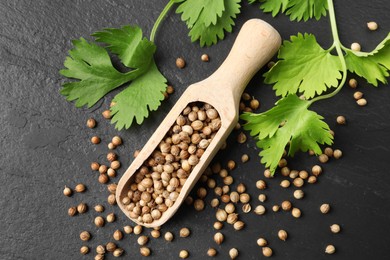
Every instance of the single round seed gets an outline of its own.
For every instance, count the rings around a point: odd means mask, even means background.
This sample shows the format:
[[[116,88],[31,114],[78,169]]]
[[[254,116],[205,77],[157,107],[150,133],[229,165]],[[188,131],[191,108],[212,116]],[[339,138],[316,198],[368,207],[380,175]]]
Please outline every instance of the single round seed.
[[[293,208],[292,211],[292,216],[295,218],[300,218],[301,214],[301,210],[298,208]]]
[[[291,202],[287,201],[283,201],[281,205],[281,206],[284,211],[288,211],[291,210],[292,205]]]
[[[338,124],[342,125],[346,124],[346,118],[343,116],[337,116],[336,120]]]
[[[116,177],[116,171],[113,169],[112,168],[108,168],[107,173],[108,176],[112,178]]]
[[[176,59],[176,64],[177,68],[182,69],[186,66],[186,63],[184,59],[180,57]]]
[[[328,204],[322,204],[320,207],[320,209],[321,213],[326,214],[330,211],[330,205]]]
[[[113,152],[109,152],[106,157],[109,162],[111,162],[115,160],[116,160],[117,156],[117,154]]]
[[[261,215],[265,214],[266,210],[264,206],[262,205],[258,205],[254,210],[255,214],[260,215]]]
[[[312,168],[312,174],[317,177],[318,176],[322,173],[322,169],[321,166],[317,165],[314,165]]]
[[[244,228],[245,224],[243,221],[238,221],[233,224],[233,228],[238,231],[239,230],[240,230]]]
[[[116,199],[115,194],[111,194],[109,195],[107,200],[110,205],[115,205],[116,203]]]
[[[110,223],[114,222],[116,218],[114,213],[111,213],[107,215],[106,220],[106,221]]]
[[[334,246],[332,245],[327,245],[325,249],[325,253],[328,254],[334,254],[336,250]]]
[[[88,119],[86,124],[88,128],[95,128],[96,126],[96,120],[92,118],[90,118]]]
[[[247,135],[246,137],[245,133],[241,132],[237,137],[237,142],[241,144],[245,143],[247,140]]]
[[[360,106],[366,106],[367,104],[367,100],[363,98],[360,99],[355,102]]]
[[[66,197],[67,195],[68,197],[72,195],[72,190],[68,187],[66,185],[63,191],[63,193]]]
[[[260,106],[260,102],[256,99],[252,99],[250,102],[250,108],[254,110],[258,109]]]
[[[112,161],[110,165],[111,168],[115,170],[119,169],[121,165],[119,161],[117,160],[113,161]]]
[[[304,196],[304,192],[301,190],[295,190],[293,195],[295,199],[302,199]]]
[[[258,180],[256,183],[256,185],[257,189],[264,190],[266,187],[266,182],[263,180]]]
[[[330,226],[330,229],[332,233],[336,233],[335,234],[340,232],[341,228],[338,224],[334,224]]]
[[[109,150],[112,150],[116,148],[116,147],[111,141],[107,146]]]
[[[355,42],[351,44],[351,50],[359,52],[360,50],[361,52],[361,45],[359,43]]]
[[[183,237],[184,238],[189,236],[190,235],[190,231],[189,229],[185,227],[185,228],[180,229],[180,233],[179,231],[180,237]]]
[[[244,204],[242,207],[242,211],[245,213],[249,213],[251,210],[251,205],[248,203]]]
[[[73,216],[77,214],[77,208],[75,207],[70,207],[68,210],[68,214],[69,216]]]
[[[348,83],[350,87],[354,89],[357,88],[358,84],[357,80],[353,78],[351,78]]]
[[[108,119],[112,118],[111,117],[111,113],[110,110],[104,110],[102,113],[103,118]]]
[[[139,238],[138,236],[137,243],[141,246],[143,246],[148,243],[149,239],[147,236],[143,235],[142,234]]]
[[[217,254],[217,250],[213,248],[209,248],[207,252],[207,255],[211,257],[213,257]]]
[[[247,154],[243,154],[241,157],[241,161],[242,163],[246,163],[249,159],[249,156]]]
[[[80,253],[83,255],[85,255],[89,253],[89,247],[85,246],[82,246],[80,249]]]
[[[288,188],[290,185],[290,181],[288,180],[283,180],[282,182],[281,180],[280,186],[284,188]]]
[[[321,163],[325,163],[328,162],[329,158],[328,155],[324,154],[320,154],[318,158]]]
[[[104,260],[104,255],[98,254],[96,256],[95,254],[94,260]]]
[[[211,207],[215,208],[218,207],[219,204],[219,200],[217,198],[213,198],[215,199],[212,199],[210,203]]]
[[[141,247],[140,250],[140,254],[143,256],[149,256],[151,252],[151,250],[147,247]]]
[[[205,205],[204,206],[204,201],[200,199],[196,199],[194,202],[194,207],[196,211],[201,211],[203,210]]]
[[[108,182],[109,180],[109,178],[107,174],[99,174],[99,175],[98,179],[99,183],[104,184]]]
[[[246,191],[246,187],[243,183],[239,183],[241,184],[238,184],[236,189],[239,194],[240,192],[240,194],[245,192]]]
[[[225,210],[221,209],[218,209],[216,213],[216,218],[218,221],[222,221],[220,222],[226,221],[228,215]]]
[[[374,31],[378,29],[378,24],[376,22],[372,21],[371,21],[367,23],[367,26],[370,31]]]
[[[270,170],[268,169],[267,168],[264,172],[264,176],[267,178],[273,178],[273,175],[272,175]]]
[[[179,257],[183,259],[184,259],[188,258],[189,254],[187,250],[181,250],[179,253]]]
[[[164,235],[164,239],[169,242],[173,240],[174,237],[172,233],[170,232],[166,232]]]
[[[267,247],[263,247],[262,250],[262,252],[265,257],[269,257],[272,256],[273,252],[271,248]]]
[[[312,184],[316,183],[317,179],[316,176],[310,176],[307,181],[308,183]]]
[[[214,235],[214,241],[219,245],[223,243],[224,239],[224,235],[222,233],[218,232]]]
[[[84,213],[88,210],[88,206],[84,203],[80,203],[77,207],[77,212],[81,214]]]
[[[115,257],[119,257],[123,254],[124,250],[120,248],[118,248],[114,250],[113,255]]]
[[[91,236],[89,232],[88,231],[84,231],[80,233],[80,238],[82,241],[86,241],[90,240]]]
[[[97,171],[98,170],[100,166],[99,163],[95,162],[92,162],[91,164],[91,168],[93,171]]]
[[[159,238],[160,236],[161,235],[159,230],[152,230],[151,232],[151,236],[154,238]]]
[[[307,171],[303,170],[301,171],[299,171],[299,177],[302,179],[307,179],[309,175]]]
[[[333,155],[335,159],[338,159],[342,157],[342,151],[338,149],[334,150],[334,151]]]
[[[235,161],[231,160],[229,160],[227,164],[227,168],[230,170],[233,170],[234,169],[236,165]]]
[[[362,92],[358,91],[356,91],[353,95],[354,99],[357,100],[358,100],[362,98],[364,94]]]
[[[123,234],[120,230],[116,230],[113,234],[113,238],[117,241],[121,240],[123,238]]]
[[[299,175],[299,171],[295,170],[291,170],[289,176],[291,179],[294,179],[298,177]]]
[[[290,172],[290,169],[286,166],[281,169],[281,174],[286,177],[289,176]]]
[[[103,245],[98,245],[96,248],[96,253],[99,254],[104,255],[106,251],[105,246]]]
[[[126,226],[123,228],[125,233],[127,234],[131,234],[133,232],[133,228],[132,227],[128,225],[129,226]]]
[[[97,216],[94,220],[94,222],[97,227],[101,227],[104,226],[104,221],[103,217],[99,216]]]
[[[274,205],[272,208],[272,209],[274,212],[278,212],[280,208],[280,206],[278,205]]]
[[[222,222],[216,221],[213,225],[214,229],[219,230],[223,228],[223,223]]]
[[[250,195],[246,193],[242,193],[241,195],[240,193],[240,202],[244,204],[248,203],[250,200]]]
[[[204,62],[208,62],[209,60],[209,56],[206,54],[202,54],[201,56],[201,60]]]
[[[264,194],[260,194],[258,197],[258,200],[261,202],[265,202],[267,198],[268,197]]]
[[[302,178],[298,177],[294,179],[293,182],[294,186],[298,188],[302,187],[304,184],[304,180]]]
[[[284,230],[279,230],[278,232],[278,236],[280,240],[285,241],[286,241],[287,237],[288,237],[288,233]]]
[[[324,150],[324,154],[328,156],[328,157],[332,157],[333,155],[333,149],[330,147],[326,147]]]
[[[91,142],[94,144],[98,144],[102,141],[101,140],[98,136],[94,136],[91,138]]]
[[[233,203],[229,203],[225,205],[225,211],[229,214],[233,213],[235,211],[235,207]]]
[[[231,248],[229,251],[229,255],[231,259],[236,259],[239,253],[239,251],[235,248]]]
[[[263,238],[259,238],[258,240],[257,238],[257,244],[261,247],[262,247],[266,246],[268,242],[267,241],[267,240]]]
[[[172,94],[174,93],[174,87],[170,85],[168,85],[166,89],[167,94],[171,95]]]
[[[113,140],[111,141],[113,145],[118,146],[122,144],[122,140],[121,137],[117,136],[115,136],[111,139]]]

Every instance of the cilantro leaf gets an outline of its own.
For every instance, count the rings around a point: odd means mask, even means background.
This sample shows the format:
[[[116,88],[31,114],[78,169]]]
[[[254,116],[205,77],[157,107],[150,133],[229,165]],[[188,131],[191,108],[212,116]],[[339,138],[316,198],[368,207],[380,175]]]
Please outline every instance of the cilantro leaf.
[[[361,77],[365,78],[367,82],[375,86],[378,86],[378,81],[383,83],[387,83],[386,77],[390,76],[389,75],[390,65],[390,32],[387,37],[370,53],[362,52],[358,52],[346,49],[346,54],[345,58],[348,70],[353,73],[355,73]]]
[[[265,12],[271,12],[272,16],[276,16],[280,12],[284,13],[289,16],[291,21],[295,20],[300,21],[303,19],[305,21],[314,17],[318,21],[322,16],[326,16],[327,11],[328,7],[326,0],[248,0],[251,4],[255,2],[261,2],[260,8]]]
[[[225,9],[224,5],[224,0],[186,0],[179,5],[175,13],[182,13],[181,19],[187,23],[188,28],[192,28],[196,23],[203,23],[206,27],[212,24],[215,25],[217,22],[217,18],[222,16],[222,14]]]
[[[244,125],[244,129],[250,131],[250,135],[258,137],[257,146],[263,150],[258,154],[262,157],[261,162],[274,173],[279,161],[282,157],[285,148],[290,141],[288,155],[293,156],[299,150],[305,151],[312,150],[317,154],[321,154],[321,149],[318,144],[326,144],[331,145],[333,138],[329,131],[329,126],[323,121],[323,117],[312,111],[308,110],[310,102],[300,99],[295,95],[290,95],[279,100],[274,107],[267,111],[259,114],[247,113],[242,114],[240,118],[248,122]]]
[[[223,39],[225,35],[224,32],[231,32],[234,25],[234,20],[239,12],[240,14],[240,4],[241,0],[225,0],[225,10],[222,15],[222,16],[217,19],[217,23],[207,26],[203,23],[197,22],[191,29],[189,33],[192,43],[200,39],[200,44],[203,48],[204,45],[209,46],[218,42],[218,39]]]
[[[329,88],[338,86],[338,79],[342,78],[341,69],[342,71],[341,63],[338,57],[330,54],[329,51],[325,50],[317,43],[314,35],[305,33],[303,36],[300,32],[297,36],[291,36],[291,41],[285,41],[279,51],[278,56],[279,60],[269,71],[264,74],[265,78],[265,82],[269,84],[276,83],[273,88],[277,95],[285,96],[289,94],[302,93],[307,98],[311,98],[324,92]]]
[[[152,60],[154,52],[156,51],[156,46],[146,38],[142,38],[142,31],[140,27],[134,26],[124,26],[120,29],[114,28],[108,28],[103,31],[97,32],[91,35],[96,38],[96,42],[102,42],[106,44],[108,49],[113,53],[118,55],[124,65],[130,68],[138,68],[144,70],[148,68]]]
[[[121,73],[114,68],[107,52],[104,48],[92,43],[88,43],[84,38],[79,38],[81,39],[72,41],[74,49],[70,50],[69,54],[64,63],[66,69],[60,70],[60,74],[66,77],[81,80],[64,83],[61,92],[62,95],[66,96],[68,101],[78,100],[75,103],[76,107],[81,107],[85,105],[89,107],[93,106],[100,99],[109,92],[127,82],[133,79],[137,76],[137,72],[133,71],[126,73]]]
[[[159,71],[155,63],[153,62],[150,67],[150,69],[146,73],[132,81],[131,86],[127,88],[115,96],[113,100],[114,104],[111,108],[112,123],[116,123],[116,127],[119,131],[123,128],[129,129],[132,124],[134,118],[138,124],[141,124],[145,118],[147,118],[149,114],[148,110],[153,111],[157,109],[160,106],[161,102],[164,98],[163,92],[165,91],[167,81]]]

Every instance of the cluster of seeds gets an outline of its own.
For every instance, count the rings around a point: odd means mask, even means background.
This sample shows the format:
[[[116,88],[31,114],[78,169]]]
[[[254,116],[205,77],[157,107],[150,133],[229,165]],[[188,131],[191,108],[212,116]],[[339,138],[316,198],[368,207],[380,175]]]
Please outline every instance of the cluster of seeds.
[[[129,190],[126,197],[121,198],[121,201],[129,212],[130,217],[144,223],[150,223],[161,218],[162,214],[175,203],[185,182],[195,166],[196,166],[215,135],[221,126],[221,120],[217,111],[211,105],[202,103],[190,103],[177,118],[175,123],[170,129],[159,145],[149,158],[145,160],[144,164],[134,175],[134,182],[129,186]]]

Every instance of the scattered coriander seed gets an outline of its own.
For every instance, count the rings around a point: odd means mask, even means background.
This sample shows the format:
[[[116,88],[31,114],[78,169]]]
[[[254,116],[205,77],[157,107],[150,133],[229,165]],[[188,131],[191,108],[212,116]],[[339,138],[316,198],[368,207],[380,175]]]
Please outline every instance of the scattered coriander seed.
[[[291,210],[292,206],[291,202],[289,201],[283,201],[281,205],[281,206],[284,211],[288,211]]]
[[[164,239],[169,242],[171,242],[172,241],[174,237],[172,233],[170,232],[166,232],[164,235]]]
[[[117,154],[113,152],[109,152],[106,157],[109,162],[111,162],[115,160],[116,160],[117,156]]]
[[[264,215],[266,211],[265,207],[263,205],[259,205],[254,209],[254,213],[258,215]]]
[[[357,52],[361,51],[361,45],[359,43],[355,42],[353,43],[352,43],[350,48],[351,48],[352,51],[357,51]]]
[[[257,242],[258,246],[263,247],[267,245],[268,244],[267,240],[263,238],[259,238],[258,240],[257,238]]]
[[[216,233],[215,233],[214,237],[214,241],[219,245],[223,243],[224,239],[224,235],[222,233],[218,232]]]
[[[136,225],[133,230],[134,234],[138,235],[142,233],[143,229],[144,228],[140,225]]]
[[[217,252],[217,250],[213,248],[209,248],[207,252],[207,254],[209,257],[213,257],[216,256]]]
[[[111,141],[113,145],[118,146],[122,144],[122,140],[121,137],[118,136],[114,136]]]
[[[298,177],[293,180],[293,185],[298,188],[302,187],[304,184],[304,180],[302,178]]]
[[[125,233],[127,234],[131,234],[133,232],[133,228],[130,226],[128,225],[123,228]]]
[[[288,188],[290,185],[290,181],[288,180],[282,180],[280,184],[280,186],[284,188]]]
[[[75,207],[70,207],[68,210],[68,214],[69,216],[73,216],[77,214],[77,208]]]
[[[147,236],[143,235],[142,235],[138,237],[137,242],[140,246],[143,246],[147,244],[149,240],[149,238]]]
[[[274,205],[272,208],[272,209],[274,212],[278,212],[280,208],[280,206],[278,205]]]
[[[306,179],[307,179],[309,175],[307,171],[303,170],[299,171],[299,174],[298,174],[300,178],[305,180]]]
[[[103,118],[108,119],[112,118],[111,117],[111,113],[110,110],[104,110],[102,113]]]
[[[358,84],[357,80],[353,78],[351,78],[348,83],[350,85],[348,86],[354,89],[357,88]]]
[[[170,85],[168,85],[166,89],[167,94],[171,95],[172,94],[174,93],[174,87]]]
[[[228,214],[228,216],[226,222],[229,224],[233,224],[237,222],[238,220],[238,214],[234,213],[232,213]]]
[[[299,208],[295,208],[295,206],[292,210],[292,216],[295,218],[300,218],[301,216],[301,210]]]
[[[229,203],[225,205],[225,211],[229,214],[233,213],[235,211],[235,207],[233,203]]]
[[[85,255],[89,253],[89,247],[85,246],[82,246],[80,249],[80,253],[83,255]]]
[[[107,174],[99,174],[99,175],[98,179],[99,183],[104,184],[108,182],[109,180],[109,176],[108,178]]]
[[[182,69],[186,66],[186,64],[185,60],[181,57],[180,57],[176,59],[176,64],[177,68]]]
[[[85,191],[86,189],[85,185],[83,184],[77,184],[75,188],[75,191],[79,193],[81,193]]]
[[[354,99],[357,100],[361,99],[362,98],[364,94],[360,91],[356,91],[353,95]]]
[[[333,155],[334,158],[337,159],[338,159],[342,157],[342,151],[338,149],[335,149]]]
[[[235,248],[231,248],[229,251],[229,255],[231,259],[236,259],[239,253],[239,251]]]
[[[201,61],[206,62],[210,61],[209,60],[209,56],[206,54],[202,54],[201,57]]]
[[[325,249],[325,253],[328,254],[334,254],[336,250],[334,246],[332,245],[327,245]]]
[[[229,175],[230,176],[227,176],[224,178],[223,179],[224,184],[227,185],[231,185],[234,181],[233,177]]]
[[[117,245],[116,244],[112,242],[108,242],[106,245],[106,249],[108,252],[112,252],[116,250],[115,249],[117,248]]]
[[[312,184],[316,183],[317,179],[316,176],[310,176],[307,181],[308,183]]]
[[[235,161],[231,160],[230,159],[227,163],[227,167],[229,170],[233,170],[234,169],[236,165]]]
[[[117,241],[121,240],[123,238],[123,234],[120,230],[116,230],[113,234],[113,238]]]
[[[116,148],[116,147],[111,141],[107,146],[109,150],[112,150]]]
[[[213,198],[215,199],[212,199],[210,203],[211,207],[215,208],[218,207],[219,204],[219,200],[217,198]]]
[[[113,161],[112,161],[110,165],[111,168],[115,170],[119,169],[121,165],[119,161],[117,160]]]
[[[91,236],[89,232],[88,231],[84,231],[80,233],[80,238],[82,241],[86,241],[90,240]]]
[[[116,183],[112,183],[108,185],[107,186],[108,191],[112,194],[115,194],[117,188],[117,184]]]
[[[96,253],[102,255],[104,255],[106,251],[105,246],[103,245],[98,245],[96,248]]]
[[[248,203],[244,204],[242,207],[242,211],[245,213],[249,213],[251,210],[251,205]]]
[[[325,163],[328,162],[329,158],[328,155],[324,154],[320,154],[318,158],[321,163]]]
[[[222,222],[225,221],[226,221],[227,217],[228,214],[227,214],[225,210],[221,209],[218,209],[216,213],[216,218],[217,220]]]
[[[324,150],[324,154],[328,156],[328,157],[332,157],[333,155],[333,149],[330,147],[326,147]]]
[[[240,196],[238,192],[234,191],[232,191],[229,196],[231,202],[236,203],[240,200]]]
[[[123,254],[124,250],[122,248],[118,248],[114,250],[113,255],[115,257],[119,257]]]
[[[279,161],[278,165],[281,169],[282,168],[286,166],[287,166],[287,160],[284,158],[283,158]]]
[[[204,206],[204,201],[200,199],[196,199],[194,202],[194,207],[196,211],[201,211],[203,210],[205,205]]]
[[[104,206],[103,206],[99,204],[97,205],[95,205],[94,209],[95,211],[100,213],[104,211]]]
[[[294,198],[297,199],[302,199],[304,196],[304,192],[301,190],[295,190],[293,194]]]
[[[280,240],[285,241],[286,241],[287,237],[288,237],[288,233],[284,230],[279,230],[278,232],[278,236]]]
[[[95,254],[94,260],[104,260],[104,255],[98,254],[96,256]]]
[[[94,222],[97,227],[101,227],[104,226],[104,221],[103,217],[99,216],[97,216],[94,220]]]
[[[67,195],[68,197],[72,195],[72,190],[68,187],[66,185],[63,191],[63,193],[66,197]]]
[[[141,247],[140,250],[140,254],[143,256],[149,256],[151,252],[151,250],[147,247]]]
[[[184,259],[188,258],[189,254],[187,250],[181,250],[179,253],[179,257],[183,259]]]
[[[255,110],[259,108],[260,107],[260,103],[257,99],[253,99],[250,101],[250,105],[251,109]]]
[[[210,178],[208,178],[207,183],[208,188],[212,189],[216,187],[216,181],[214,179]]]
[[[223,228],[223,223],[218,221],[215,221],[213,225],[214,229],[219,230]]]
[[[116,203],[116,199],[115,194],[110,194],[107,199],[107,202],[111,205],[115,205]]]
[[[102,141],[101,140],[98,136],[94,136],[91,138],[91,142],[94,144],[98,144]]]
[[[258,180],[256,183],[256,185],[257,189],[262,190],[264,190],[266,188],[266,184],[264,180]]]
[[[314,165],[312,168],[312,174],[317,177],[318,176],[322,173],[322,169],[321,166],[317,165]]]
[[[242,132],[241,131],[237,137],[237,142],[241,144],[245,143],[247,140],[247,135],[246,137],[245,133]]]
[[[271,248],[267,247],[263,247],[262,250],[262,252],[265,257],[269,257],[272,256],[273,252]]]
[[[281,169],[281,174],[286,177],[289,176],[290,172],[291,173],[290,169],[286,166]]]
[[[241,195],[240,193],[240,202],[244,204],[248,203],[250,200],[250,195],[246,193],[242,193]]]
[[[240,192],[240,194],[245,192],[246,191],[246,187],[243,183],[239,183],[241,184],[238,184],[236,189],[239,194]]]
[[[86,212],[88,208],[88,206],[84,203],[80,203],[77,207],[77,212],[81,214]]]
[[[378,24],[376,22],[372,21],[371,21],[367,23],[367,26],[370,31],[374,31],[378,29]]]
[[[151,236],[154,238],[159,238],[161,234],[159,230],[152,230],[151,232]]]
[[[96,162],[92,162],[91,164],[91,168],[93,171],[97,171],[99,169],[100,165],[100,164]]]
[[[112,178],[116,177],[116,171],[113,169],[112,168],[108,168],[107,173],[108,176]]]
[[[321,213],[326,214],[330,211],[330,205],[325,203],[326,204],[322,204],[320,207],[320,209]]]
[[[339,125],[345,125],[346,123],[346,118],[345,117],[340,115],[341,116],[337,116],[336,121]]]
[[[270,170],[269,169],[265,169],[264,174],[265,177],[268,178],[273,178],[273,175],[272,175]]]
[[[240,221],[238,221],[233,224],[233,228],[238,231],[244,228],[245,227],[245,223],[244,222],[239,220]]]
[[[258,200],[261,202],[265,202],[267,198],[268,197],[264,194],[260,194],[258,197]]]
[[[247,154],[243,154],[241,157],[241,161],[242,163],[246,163],[249,159],[249,156]]]
[[[335,233],[339,233],[341,229],[340,225],[336,224],[334,224],[330,226],[330,228],[331,232],[337,234]]]
[[[179,236],[184,238],[189,236],[190,235],[190,231],[189,229],[185,227],[186,228],[181,228],[179,234],[181,235]]]
[[[299,171],[295,170],[291,170],[289,175],[288,176],[292,179],[294,179],[298,177],[299,175]]]
[[[114,213],[111,213],[107,215],[106,220],[107,222],[111,223],[115,221],[116,217]]]
[[[88,119],[86,124],[88,128],[95,128],[96,126],[96,120],[92,118],[90,118]]]
[[[360,106],[366,106],[367,104],[367,100],[363,98],[360,99],[355,102]]]

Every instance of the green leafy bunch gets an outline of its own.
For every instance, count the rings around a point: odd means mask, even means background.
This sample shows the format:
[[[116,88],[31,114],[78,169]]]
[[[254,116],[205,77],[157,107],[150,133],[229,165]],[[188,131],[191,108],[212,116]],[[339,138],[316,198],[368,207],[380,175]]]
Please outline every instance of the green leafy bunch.
[[[298,149],[303,151],[312,150],[317,154],[322,153],[319,144],[332,144],[332,137],[329,132],[329,127],[318,114],[307,109],[314,102],[332,97],[339,92],[345,83],[348,71],[358,75],[374,86],[378,86],[378,82],[387,83],[390,66],[390,34],[371,52],[356,51],[342,45],[339,39],[332,0],[263,0],[261,7],[265,12],[271,12],[273,16],[281,12],[286,13],[293,20],[306,20],[313,17],[319,19],[321,15],[326,15],[326,11],[329,7],[329,14],[334,42],[330,48],[324,49],[318,44],[314,35],[310,34],[299,34],[291,37],[289,41],[284,41],[278,53],[278,60],[272,68],[264,74],[266,83],[274,84],[273,88],[281,98],[274,107],[267,111],[259,114],[251,113],[244,113],[240,118],[248,122],[243,127],[258,139],[257,146],[262,149],[260,153],[262,163],[274,173],[286,147],[288,147],[288,155],[293,156]],[[332,50],[336,50],[336,55],[332,54]]]

